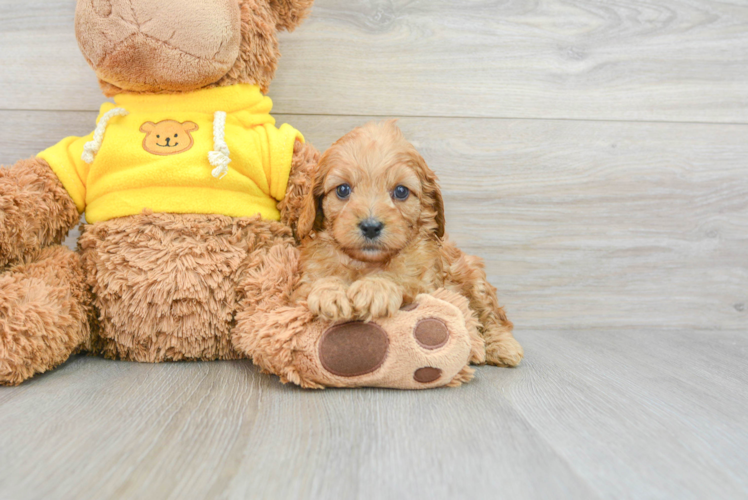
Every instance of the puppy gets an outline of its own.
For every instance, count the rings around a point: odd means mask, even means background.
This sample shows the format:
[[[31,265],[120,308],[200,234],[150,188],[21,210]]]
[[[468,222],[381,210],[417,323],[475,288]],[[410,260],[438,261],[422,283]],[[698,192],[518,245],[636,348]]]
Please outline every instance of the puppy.
[[[486,360],[493,365],[514,366],[520,362],[524,352],[512,335],[512,324],[498,304],[495,288],[487,282],[482,259],[464,254],[445,235],[444,207],[436,176],[413,146],[405,139],[394,121],[371,123],[355,129],[337,141],[322,155],[313,188],[304,203],[296,226],[297,236],[301,241],[301,259],[302,275],[293,299],[306,301],[311,312],[332,321],[357,319],[366,320],[391,316],[421,293],[432,293],[442,287],[468,297],[471,310],[476,313],[486,345]]]

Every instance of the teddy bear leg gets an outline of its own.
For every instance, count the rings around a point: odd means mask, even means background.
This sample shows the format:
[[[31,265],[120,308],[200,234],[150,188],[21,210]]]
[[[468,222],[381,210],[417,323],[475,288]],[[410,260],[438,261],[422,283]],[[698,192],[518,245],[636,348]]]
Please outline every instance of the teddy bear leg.
[[[477,329],[478,324],[474,315],[469,311],[467,299],[453,292],[440,290],[432,294],[422,294],[391,317],[367,322],[355,321],[335,324],[317,320],[309,324],[307,332],[296,339],[293,363],[297,373],[303,374],[303,378],[324,386],[347,387],[380,387],[404,389],[424,389],[444,386],[455,387],[472,379],[474,370],[468,364],[484,362],[484,342]]]
[[[265,249],[253,259],[238,288],[240,298],[231,340],[234,348],[250,357],[264,372],[277,374],[284,383],[289,382],[308,388],[369,386],[416,389],[458,385],[471,379],[474,373],[468,364],[485,362],[485,348],[483,339],[479,333],[477,316],[470,310],[468,299],[458,293],[441,289],[432,294],[419,295],[415,302],[404,307],[392,317],[368,322],[352,322],[337,324],[315,317],[304,302],[295,304],[291,297],[300,277],[298,249],[289,241]]]
[[[84,346],[90,335],[88,315],[90,301],[84,279],[79,255],[65,247],[57,245],[40,250],[33,258],[5,270],[0,276],[0,385],[17,385],[37,373],[41,373],[53,368],[65,361],[70,355]]]
[[[468,364],[484,362],[485,349],[475,316],[469,309],[467,299],[453,292],[442,290],[430,295],[419,295],[414,303],[407,306],[390,318],[368,322],[357,321],[337,324],[313,317],[304,303],[279,302],[278,297],[289,297],[294,283],[293,271],[296,261],[292,258],[276,262],[270,267],[275,271],[259,270],[253,282],[257,284],[253,296],[275,297],[244,309],[238,315],[233,337],[235,347],[249,356],[264,372],[278,375],[283,383],[292,382],[305,388],[342,387],[381,387],[407,389],[423,389],[444,386],[457,386],[472,379],[473,371]]]

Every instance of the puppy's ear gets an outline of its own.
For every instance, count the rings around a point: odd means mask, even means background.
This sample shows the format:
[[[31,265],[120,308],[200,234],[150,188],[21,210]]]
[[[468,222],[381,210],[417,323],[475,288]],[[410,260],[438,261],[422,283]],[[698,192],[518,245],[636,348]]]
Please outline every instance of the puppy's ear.
[[[277,205],[280,212],[281,222],[291,227],[298,242],[302,237],[306,237],[313,230],[316,214],[314,196],[314,190],[320,176],[319,167],[320,154],[311,144],[303,143],[297,139],[294,146],[291,169],[289,175],[285,196]]]
[[[439,238],[443,238],[445,231],[445,212],[443,199],[436,174],[430,169],[423,158],[417,151],[413,150],[411,154],[412,158],[413,167],[420,179],[422,184],[422,204],[433,214],[434,234]]]
[[[323,186],[324,179],[319,175],[314,181],[312,188],[307,191],[302,200],[302,204],[296,226],[296,240],[301,241],[310,236],[311,232],[322,230],[324,219],[322,208]]]
[[[278,30],[286,30],[290,32],[303,22],[311,10],[314,0],[269,0],[269,4],[277,19],[276,26]]]
[[[433,206],[436,213],[435,219],[437,226],[435,233],[438,238],[443,238],[445,233],[446,220],[445,219],[445,212],[443,199],[440,188],[438,184],[438,180],[435,176],[434,181],[434,188],[432,192]]]

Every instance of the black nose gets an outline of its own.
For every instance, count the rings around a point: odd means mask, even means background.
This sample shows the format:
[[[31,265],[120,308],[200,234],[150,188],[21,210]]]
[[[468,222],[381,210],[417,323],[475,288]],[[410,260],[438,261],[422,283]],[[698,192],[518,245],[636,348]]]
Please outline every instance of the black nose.
[[[170,139],[168,136],[166,139],[166,144],[169,145]]]
[[[366,238],[371,239],[375,239],[380,235],[384,225],[383,223],[375,219],[370,218],[364,220],[360,222],[359,227],[362,233]]]

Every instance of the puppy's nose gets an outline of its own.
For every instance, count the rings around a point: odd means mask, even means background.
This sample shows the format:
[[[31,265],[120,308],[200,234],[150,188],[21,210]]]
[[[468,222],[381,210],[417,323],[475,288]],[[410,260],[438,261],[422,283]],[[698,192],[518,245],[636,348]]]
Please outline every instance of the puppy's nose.
[[[364,220],[359,223],[359,227],[362,233],[366,238],[371,239],[375,239],[381,234],[384,224],[378,220],[371,218],[369,218]]]
[[[166,140],[166,144],[169,145],[170,141],[170,137],[167,137]]]

